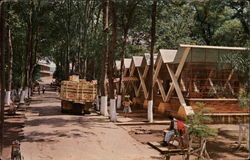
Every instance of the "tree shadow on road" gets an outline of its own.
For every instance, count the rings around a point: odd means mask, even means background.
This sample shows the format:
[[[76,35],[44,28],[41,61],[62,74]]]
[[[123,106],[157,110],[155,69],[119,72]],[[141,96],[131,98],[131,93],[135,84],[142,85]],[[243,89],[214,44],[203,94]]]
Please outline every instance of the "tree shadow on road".
[[[8,158],[10,156],[11,152],[11,148],[12,142],[16,140],[21,141],[24,137],[23,131],[22,129],[24,126],[24,120],[26,119],[18,117],[20,118],[11,118],[5,119],[4,128],[3,145],[4,149],[3,156],[4,157]]]
[[[34,131],[27,134],[23,140],[23,142],[58,142],[60,138],[81,138],[96,135],[95,133],[91,132],[82,131],[75,129],[74,130],[68,131],[58,131],[58,130],[51,132],[44,132]]]
[[[27,127],[32,126],[38,126],[45,125],[49,126],[53,128],[58,127],[63,127],[68,125],[72,125],[79,126],[87,128],[90,127],[90,124],[81,117],[68,117],[71,119],[68,119],[64,117],[60,118],[56,117],[57,118],[51,117],[42,117],[40,118],[32,119],[26,122],[26,125]]]

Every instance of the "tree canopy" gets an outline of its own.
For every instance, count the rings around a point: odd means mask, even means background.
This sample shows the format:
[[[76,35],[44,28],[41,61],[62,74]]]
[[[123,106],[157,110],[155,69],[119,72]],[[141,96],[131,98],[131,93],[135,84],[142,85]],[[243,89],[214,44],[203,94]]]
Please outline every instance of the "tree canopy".
[[[54,76],[60,80],[65,79],[69,74],[76,73],[88,79],[100,79],[101,60],[105,43],[103,36],[103,8],[102,1],[96,1],[88,0],[84,1],[74,0],[50,1],[30,1],[24,2],[5,2],[5,24],[11,31],[14,58],[13,79],[15,86],[22,86],[25,80],[25,73],[28,69],[33,74],[39,69],[34,69],[39,58],[47,57],[56,63],[57,69]],[[170,1],[159,1],[157,8],[156,41],[156,49],[163,48],[177,48],[180,43],[191,44],[198,44],[232,46],[250,46],[249,19],[250,8],[249,2],[245,1],[177,1],[172,0]],[[119,59],[123,50],[123,44],[124,32],[126,32],[127,39],[125,45],[125,55],[129,57],[133,55],[139,55],[150,51],[150,28],[151,20],[150,18],[152,1],[128,0],[123,1],[115,1],[114,7],[116,8],[117,22],[117,35],[116,42],[117,46],[114,56],[115,59]],[[27,61],[32,59],[33,63],[27,68]],[[19,72],[21,67],[23,72]]]

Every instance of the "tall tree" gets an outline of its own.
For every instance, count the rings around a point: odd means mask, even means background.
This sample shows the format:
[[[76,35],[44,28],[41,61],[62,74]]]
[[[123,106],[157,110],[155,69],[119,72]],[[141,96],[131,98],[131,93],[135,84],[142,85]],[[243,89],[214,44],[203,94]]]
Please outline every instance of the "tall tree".
[[[11,99],[10,95],[11,97],[12,82],[13,62],[13,54],[12,37],[11,30],[8,26],[7,33],[7,60],[8,64],[7,77],[7,83],[6,90],[5,103],[6,105],[10,105]]]
[[[150,53],[150,65],[149,72],[150,76],[149,83],[149,87],[148,104],[148,120],[149,122],[153,122],[153,81],[154,63],[154,48],[155,42],[156,24],[156,14],[157,4],[157,0],[154,0],[152,5],[151,20],[151,36]]]
[[[1,88],[0,94],[1,92],[0,99],[1,103],[0,104],[1,108],[0,126],[0,151],[2,156],[3,143],[4,125],[4,98],[5,94],[4,92],[5,88],[4,81],[5,76],[4,65],[4,26],[5,28],[4,21],[4,2],[2,1],[0,1],[0,90]]]
[[[117,108],[120,108],[121,106],[122,85],[123,73],[124,63],[124,59],[126,56],[126,48],[128,36],[129,29],[131,26],[131,22],[132,24],[134,12],[139,1],[135,0],[136,1],[124,1],[122,4],[122,14],[121,19],[123,36],[122,37],[122,46],[120,58],[121,62],[120,71],[120,78],[118,91],[118,95]]]
[[[102,67],[101,74],[100,84],[101,94],[101,114],[105,115],[106,116],[108,115],[107,110],[107,102],[106,89],[107,91],[106,84],[107,66],[107,58],[109,51],[109,0],[103,0],[103,39],[104,43],[103,48]]]
[[[115,90],[114,83],[114,61],[117,37],[116,29],[117,27],[117,20],[116,13],[115,0],[113,1],[114,0],[110,1],[110,9],[112,21],[112,32],[111,43],[108,58],[108,73],[109,85],[109,89],[110,107],[110,117],[111,121],[116,121],[116,102],[114,94],[114,88]]]

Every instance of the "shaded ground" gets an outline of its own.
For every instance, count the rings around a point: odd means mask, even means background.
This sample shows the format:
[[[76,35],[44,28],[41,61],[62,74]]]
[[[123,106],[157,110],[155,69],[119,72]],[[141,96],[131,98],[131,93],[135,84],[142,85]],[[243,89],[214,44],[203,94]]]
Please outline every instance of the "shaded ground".
[[[210,138],[208,141],[207,149],[212,159],[221,159],[236,160],[247,159],[249,152],[245,149],[244,148],[237,151],[234,147],[235,147],[235,143],[238,139],[237,134],[238,136],[238,125],[226,125],[220,124],[222,125],[209,125],[213,128],[217,129],[219,132],[218,131],[218,136],[214,138]],[[131,136],[141,143],[145,144],[148,142],[162,141],[163,139],[163,132],[161,132],[169,126],[166,125],[124,125],[123,128],[129,132]],[[174,159],[181,159],[181,156],[173,156]],[[247,145],[242,145],[245,146]]]
[[[159,153],[148,146],[142,144],[135,140],[123,129],[110,122],[107,118],[94,114],[82,116],[76,115],[68,115],[60,113],[60,100],[56,98],[56,93],[50,92],[43,95],[33,97],[33,101],[26,114],[27,120],[24,129],[24,139],[22,140],[21,147],[22,154],[26,160],[77,160],[81,159],[92,160],[128,160],[161,159]]]
[[[162,130],[167,128],[168,124],[156,125],[139,125],[117,126],[113,123],[109,122],[107,118],[94,114],[82,116],[61,114],[60,109],[60,101],[54,92],[48,92],[44,95],[37,95],[32,98],[32,102],[25,114],[27,118],[26,123],[21,111],[17,117],[8,117],[5,121],[5,148],[4,153],[5,157],[10,156],[10,146],[12,141],[17,139],[22,140],[21,149],[25,160],[75,160],[83,159],[90,160],[131,160],[164,159],[159,153],[147,145],[146,142],[157,141],[161,141],[163,137]],[[208,146],[208,151],[212,159],[246,159],[248,154],[247,150],[241,150],[237,151],[231,147],[237,141],[238,129],[238,125],[210,125],[219,130],[219,137],[209,139]],[[122,111],[120,109],[118,119],[120,123],[125,122],[145,121],[148,113],[144,110],[135,110],[124,119]],[[154,120],[166,120],[166,118],[161,116],[156,115]],[[175,156],[170,159],[181,159],[181,156]],[[24,124],[25,126],[22,131]]]
[[[17,112],[17,115],[11,116],[5,116],[4,131],[4,140],[3,145],[4,143],[3,153],[2,157],[5,158],[9,158],[9,157],[11,153],[11,145],[13,141],[18,140],[22,140],[23,138],[23,134],[22,129],[24,125],[25,118],[23,113],[21,112]]]

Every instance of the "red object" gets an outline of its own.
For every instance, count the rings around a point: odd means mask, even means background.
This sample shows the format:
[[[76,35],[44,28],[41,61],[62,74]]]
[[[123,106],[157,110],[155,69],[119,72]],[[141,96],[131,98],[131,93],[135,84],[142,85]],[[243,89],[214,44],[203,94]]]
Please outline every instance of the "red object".
[[[179,133],[182,135],[185,133],[185,127],[183,122],[178,120],[176,120],[177,124],[177,128]]]

